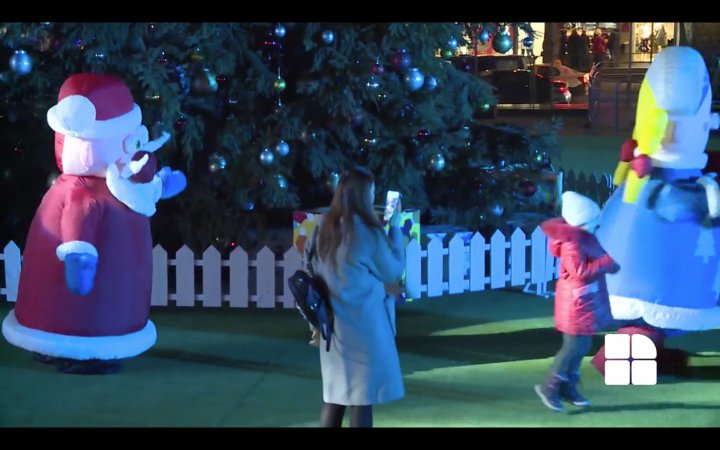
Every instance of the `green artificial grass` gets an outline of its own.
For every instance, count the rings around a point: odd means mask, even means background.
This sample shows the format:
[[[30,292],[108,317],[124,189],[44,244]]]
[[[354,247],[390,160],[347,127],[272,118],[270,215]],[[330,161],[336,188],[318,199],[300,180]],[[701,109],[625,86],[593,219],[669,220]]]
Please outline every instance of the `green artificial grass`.
[[[308,330],[295,310],[197,309],[161,308],[151,312],[159,333],[158,343],[147,353],[125,361],[122,372],[103,376],[66,375],[32,360],[29,353],[1,341],[0,345],[0,378],[5,386],[0,397],[0,426],[107,427],[316,427],[322,394],[317,348],[307,345]],[[510,291],[489,291],[481,293],[417,300],[398,307],[398,341],[405,380],[406,398],[396,402],[375,407],[375,426],[400,427],[565,427],[720,426],[720,330],[684,335],[667,343],[693,352],[691,378],[661,378],[656,386],[607,386],[585,359],[582,390],[594,403],[587,411],[570,406],[564,415],[547,410],[533,392],[533,384],[542,381],[561,340],[552,327],[552,300]],[[1,304],[0,313],[4,316],[12,305]],[[602,337],[596,337],[594,350],[601,345]]]

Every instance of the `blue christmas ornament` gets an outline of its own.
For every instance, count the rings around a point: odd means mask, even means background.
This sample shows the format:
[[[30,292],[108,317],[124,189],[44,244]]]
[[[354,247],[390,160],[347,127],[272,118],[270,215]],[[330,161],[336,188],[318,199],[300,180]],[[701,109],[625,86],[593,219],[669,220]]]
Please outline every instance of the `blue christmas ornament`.
[[[433,91],[437,86],[438,82],[436,78],[432,76],[429,76],[425,77],[424,85],[424,89],[428,91]]]
[[[25,75],[31,72],[33,64],[32,58],[26,51],[22,50],[16,50],[9,60],[10,69],[15,72],[19,75]]]
[[[326,30],[322,32],[322,39],[325,44],[329,45],[333,43],[335,38],[334,33],[332,30]]]
[[[450,50],[456,50],[458,46],[458,42],[456,38],[455,37],[451,37],[448,42],[447,45]]]
[[[490,35],[488,31],[484,29],[479,33],[478,38],[478,39],[481,43],[486,44],[488,43],[490,39]]]
[[[274,160],[274,156],[273,152],[269,149],[266,148],[261,152],[260,157],[260,161],[262,165],[268,165],[272,164]]]
[[[407,88],[411,91],[416,91],[420,89],[423,85],[425,81],[424,75],[416,68],[410,68],[407,72],[404,77],[404,81]]]
[[[280,38],[284,37],[286,33],[286,29],[284,25],[280,24],[277,24],[274,30],[275,37],[276,35],[279,39]]]
[[[492,46],[495,51],[499,53],[505,53],[512,48],[512,41],[510,37],[507,33],[499,33],[494,37]]]
[[[529,36],[528,36],[524,38],[522,42],[524,47],[529,48],[530,48],[534,45],[534,41],[533,37]]]
[[[278,184],[278,187],[282,190],[286,190],[288,186],[286,178],[282,175],[278,174],[275,177]]]
[[[288,155],[290,150],[289,144],[285,141],[281,140],[276,146],[275,150],[278,155],[283,157]]]
[[[445,159],[443,155],[439,153],[438,153],[434,155],[433,155],[430,160],[430,165],[431,169],[438,172],[443,170],[446,164]]]

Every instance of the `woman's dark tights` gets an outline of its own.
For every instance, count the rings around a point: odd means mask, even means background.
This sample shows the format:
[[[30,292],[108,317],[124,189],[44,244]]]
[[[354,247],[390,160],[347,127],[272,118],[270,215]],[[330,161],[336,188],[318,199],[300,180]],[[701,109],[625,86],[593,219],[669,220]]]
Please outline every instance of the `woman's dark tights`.
[[[320,423],[320,427],[341,427],[346,407],[343,405],[324,403],[321,414]],[[369,428],[373,426],[372,405],[366,405],[364,406],[350,406],[350,427],[362,427]]]

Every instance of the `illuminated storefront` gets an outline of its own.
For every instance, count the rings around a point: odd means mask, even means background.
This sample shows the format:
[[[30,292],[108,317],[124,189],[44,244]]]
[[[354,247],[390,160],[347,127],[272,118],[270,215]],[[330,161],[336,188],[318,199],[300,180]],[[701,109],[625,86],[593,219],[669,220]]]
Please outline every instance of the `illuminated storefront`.
[[[607,61],[610,65],[619,66],[644,65],[649,64],[657,53],[669,46],[677,45],[680,23],[667,22],[566,22],[559,25],[559,33],[567,39],[575,29],[580,33],[584,30],[586,35],[590,37],[590,53],[592,53],[592,41],[597,29],[606,38],[608,56]],[[557,54],[567,57],[567,48],[563,49],[564,40],[561,36],[560,42],[557,47]]]
[[[577,22],[551,23],[529,22],[535,34],[532,46],[526,47],[522,42],[527,36],[525,32],[511,27],[507,29],[513,43],[512,49],[505,53],[499,53],[493,50],[492,39],[485,43],[477,41],[475,50],[471,46],[458,48],[458,54],[496,55],[522,55],[537,59],[543,56],[540,61],[549,63],[558,58],[566,65],[576,65],[578,70],[588,70],[595,60],[593,53],[593,40],[598,29],[606,44],[606,57],[603,61],[612,66],[626,67],[635,65],[645,66],[651,62],[656,54],[669,46],[678,45],[678,36],[680,32],[680,23],[670,22]],[[587,52],[582,51],[573,55],[568,50],[568,39],[576,32],[582,43],[588,46]],[[551,56],[543,55],[544,51],[552,51]],[[554,34],[548,43],[549,34]]]

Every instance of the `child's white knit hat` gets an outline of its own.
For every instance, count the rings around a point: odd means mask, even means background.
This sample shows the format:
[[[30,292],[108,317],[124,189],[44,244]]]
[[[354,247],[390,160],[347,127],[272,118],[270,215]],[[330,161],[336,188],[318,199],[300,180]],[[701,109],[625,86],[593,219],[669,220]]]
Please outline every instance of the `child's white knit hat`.
[[[599,205],[591,199],[572,191],[567,191],[562,194],[562,216],[569,225],[578,226],[586,224],[597,218],[601,212]]]

